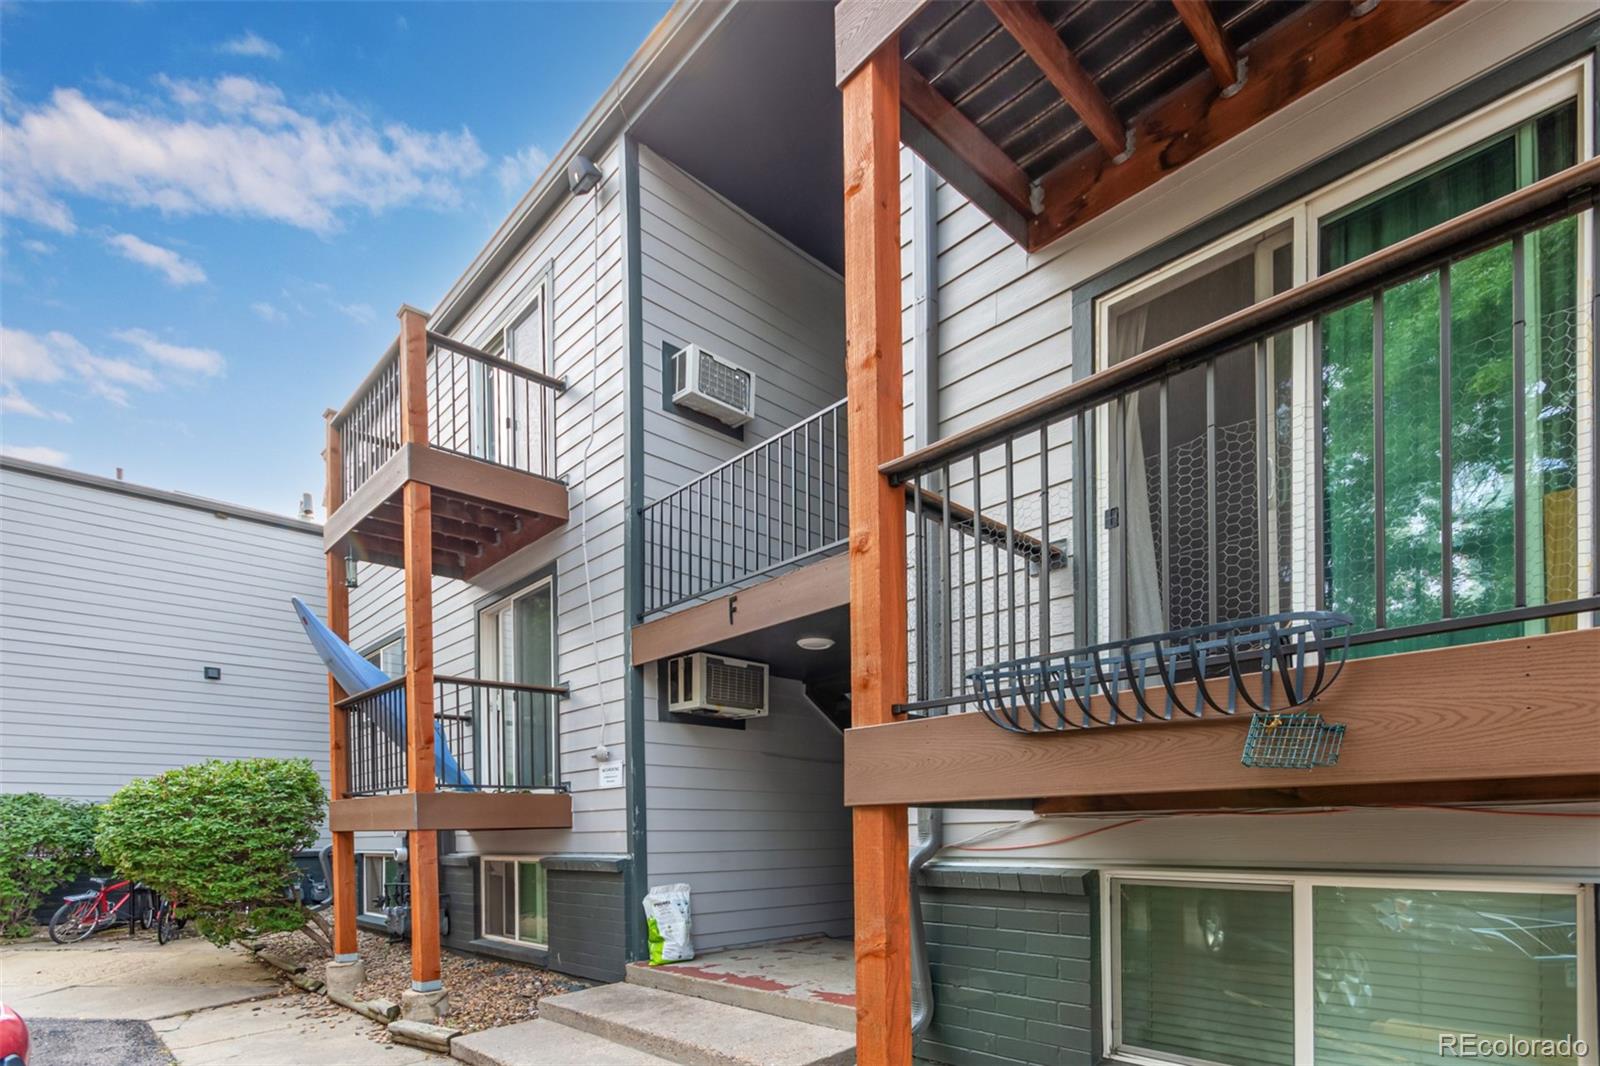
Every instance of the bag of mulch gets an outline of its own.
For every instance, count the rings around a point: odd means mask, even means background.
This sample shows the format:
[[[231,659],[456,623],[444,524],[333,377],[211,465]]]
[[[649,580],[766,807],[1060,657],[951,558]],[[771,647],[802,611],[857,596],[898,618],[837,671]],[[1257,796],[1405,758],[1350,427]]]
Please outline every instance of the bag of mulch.
[[[690,885],[682,883],[652,887],[643,900],[647,921],[650,965],[684,961],[694,958],[690,935]]]

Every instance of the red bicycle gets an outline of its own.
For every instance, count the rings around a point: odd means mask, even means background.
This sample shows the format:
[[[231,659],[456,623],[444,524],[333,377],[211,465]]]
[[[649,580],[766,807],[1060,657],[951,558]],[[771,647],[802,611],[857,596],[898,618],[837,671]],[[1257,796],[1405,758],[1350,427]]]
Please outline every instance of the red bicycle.
[[[110,885],[105,878],[90,878],[97,890],[68,896],[49,922],[49,935],[58,945],[82,941],[100,930],[123,921],[128,922],[131,933],[134,922],[141,922],[149,929],[153,909],[149,898],[150,894],[145,887],[125,880]],[[113,904],[110,894],[120,890],[123,894]]]

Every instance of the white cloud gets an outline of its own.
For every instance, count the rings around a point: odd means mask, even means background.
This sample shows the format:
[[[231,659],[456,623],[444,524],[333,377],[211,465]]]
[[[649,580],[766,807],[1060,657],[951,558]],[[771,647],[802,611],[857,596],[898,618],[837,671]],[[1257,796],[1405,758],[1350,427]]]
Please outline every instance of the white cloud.
[[[287,320],[287,315],[273,304],[263,301],[251,303],[250,310],[264,321],[274,323],[280,323]]]
[[[59,450],[43,446],[19,446],[7,444],[0,444],[0,453],[12,458],[56,466],[64,466],[68,460],[68,454]]]
[[[136,348],[141,358],[105,355],[92,350],[72,335],[59,330],[41,334],[0,326],[0,384],[6,396],[9,411],[65,419],[66,415],[45,411],[21,395],[16,386],[22,382],[46,383],[71,382],[118,406],[130,405],[130,390],[154,391],[163,387],[169,373],[179,385],[200,376],[216,376],[224,370],[223,356],[212,350],[169,343],[142,329],[119,330],[114,337]]]
[[[545,170],[549,162],[549,155],[536,145],[529,145],[518,152],[502,157],[496,167],[496,175],[503,189],[509,192],[522,192],[530,186],[535,178]]]
[[[117,331],[113,334],[116,338],[133,345],[158,364],[175,369],[214,377],[222,373],[225,363],[223,357],[216,350],[178,345],[163,341],[146,330],[134,328]]]
[[[35,382],[46,383],[58,381],[64,376],[64,355],[69,343],[73,345],[77,343],[69,334],[53,332],[42,337],[20,330],[0,326],[0,381],[10,386],[17,382]]]
[[[12,101],[0,126],[0,138],[6,145],[5,212],[63,232],[76,228],[66,198],[75,195],[177,215],[212,214],[278,221],[326,235],[339,229],[341,214],[361,209],[374,213],[406,204],[451,208],[460,202],[459,181],[481,172],[487,161],[471,131],[428,132],[395,122],[381,123],[350,103],[326,97],[302,106],[291,104],[278,87],[246,77],[230,76],[210,81],[158,80],[166,95],[130,103],[107,99],[93,100],[76,88],[57,88],[47,100],[28,106]]]
[[[283,53],[280,47],[252,31],[248,31],[242,35],[229,39],[218,46],[218,51],[230,55],[271,59],[280,59]]]
[[[42,409],[26,397],[12,385],[6,384],[0,387],[0,413],[70,422],[71,418],[63,412]]]
[[[173,250],[147,242],[134,235],[124,233],[107,237],[107,244],[125,258],[154,269],[165,275],[168,282],[176,286],[199,284],[207,280],[204,270],[197,264]]]
[[[342,304],[335,302],[333,306],[342,313],[360,324],[369,324],[375,321],[377,316],[374,308],[367,304],[363,303]]]
[[[21,242],[23,248],[37,255],[48,255],[54,253],[55,247],[43,241],[35,239],[28,239]]]

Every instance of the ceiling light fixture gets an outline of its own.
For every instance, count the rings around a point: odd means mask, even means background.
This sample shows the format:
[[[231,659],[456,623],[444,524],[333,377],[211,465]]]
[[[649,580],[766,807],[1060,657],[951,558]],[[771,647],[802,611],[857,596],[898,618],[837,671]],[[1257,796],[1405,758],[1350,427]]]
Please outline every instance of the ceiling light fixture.
[[[797,639],[796,643],[801,648],[808,651],[822,651],[832,648],[835,644],[835,639],[825,636],[804,636]]]

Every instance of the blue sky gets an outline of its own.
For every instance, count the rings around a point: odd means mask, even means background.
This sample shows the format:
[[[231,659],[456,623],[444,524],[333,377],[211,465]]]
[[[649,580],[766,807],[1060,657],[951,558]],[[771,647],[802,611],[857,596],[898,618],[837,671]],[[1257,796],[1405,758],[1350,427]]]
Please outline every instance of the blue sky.
[[[307,490],[321,505],[322,411],[340,405],[392,339],[401,302],[430,308],[456,278],[665,12],[667,3],[20,4],[0,3],[0,256],[0,444],[8,453],[107,475],[122,466],[128,480],[288,513]]]

